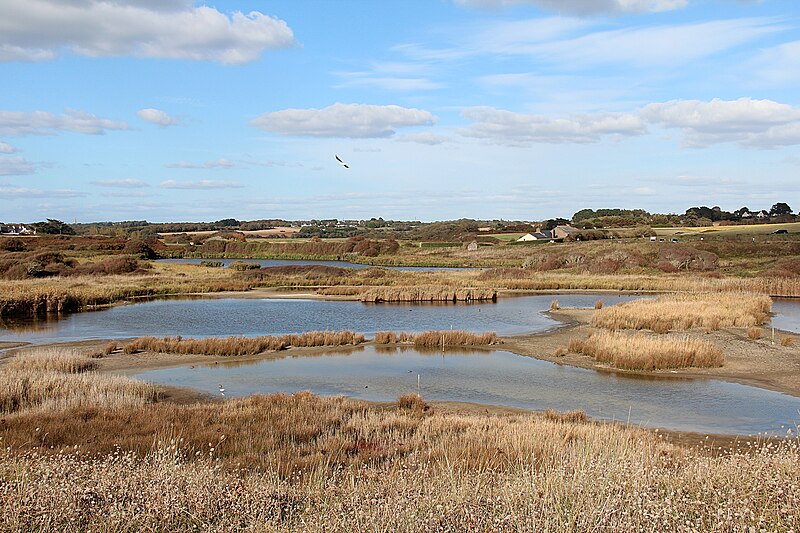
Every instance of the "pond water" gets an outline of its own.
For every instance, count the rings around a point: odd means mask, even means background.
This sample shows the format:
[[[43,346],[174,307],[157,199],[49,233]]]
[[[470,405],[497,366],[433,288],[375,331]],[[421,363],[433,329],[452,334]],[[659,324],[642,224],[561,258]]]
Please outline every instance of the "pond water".
[[[351,330],[368,334],[383,330],[418,332],[429,330],[460,329],[477,332],[494,331],[503,336],[543,331],[561,324],[541,312],[548,310],[553,299],[557,299],[562,307],[593,307],[596,300],[601,299],[608,305],[642,297],[632,295],[560,294],[506,298],[500,298],[497,302],[429,304],[370,304],[353,301],[333,301],[302,299],[247,299],[235,298],[165,299],[112,307],[99,311],[70,314],[59,320],[6,322],[0,330],[0,341],[29,342],[38,344],[89,339],[106,339],[145,336],[170,336],[181,335],[185,337],[276,335],[321,330]]]
[[[772,310],[775,315],[772,319],[770,325],[779,329],[796,333],[800,333],[800,300],[796,299],[773,299],[773,305]]]
[[[366,346],[347,353],[337,352],[321,356],[288,356],[281,359],[169,368],[140,373],[136,377],[152,382],[192,388],[214,394],[223,386],[226,396],[243,396],[256,393],[293,392],[306,389],[322,395],[341,395],[375,401],[393,401],[403,394],[417,391],[417,376],[420,375],[420,392],[426,400],[465,401],[530,409],[583,410],[589,416],[676,430],[741,435],[763,433],[785,435],[788,428],[795,430],[800,422],[800,398],[752,387],[715,380],[667,378],[640,378],[563,366],[503,351],[456,351],[422,353],[411,348],[393,348]]]
[[[156,262],[191,264],[199,264],[204,261],[212,261],[221,262],[225,268],[235,261],[241,261],[258,264],[262,267],[312,265],[327,266],[360,269],[377,267],[405,271],[426,271],[449,270],[469,270],[468,268],[452,267],[427,267],[405,266],[383,266],[360,264],[343,261],[298,260],[276,260],[254,259],[213,259],[215,258],[203,259],[182,258],[180,259],[165,259],[159,260]]]

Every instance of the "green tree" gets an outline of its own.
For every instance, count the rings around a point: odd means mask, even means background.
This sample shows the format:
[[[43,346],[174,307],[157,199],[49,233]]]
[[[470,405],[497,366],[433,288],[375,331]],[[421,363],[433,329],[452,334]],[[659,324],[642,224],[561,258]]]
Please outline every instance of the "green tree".
[[[74,229],[70,226],[62,221],[55,219],[50,219],[48,218],[46,222],[38,222],[31,225],[37,233],[49,234],[74,235],[75,233]]]

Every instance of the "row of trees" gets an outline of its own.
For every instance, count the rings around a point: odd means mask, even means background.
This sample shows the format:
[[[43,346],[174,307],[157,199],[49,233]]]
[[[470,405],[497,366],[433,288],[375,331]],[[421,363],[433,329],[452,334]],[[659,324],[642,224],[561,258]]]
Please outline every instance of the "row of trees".
[[[732,212],[724,211],[718,206],[709,207],[705,206],[691,207],[682,215],[676,214],[652,214],[642,210],[610,209],[583,209],[575,213],[572,218],[572,224],[582,228],[589,229],[597,227],[625,227],[639,225],[662,226],[674,226],[683,225],[687,226],[708,225],[719,221],[739,222],[752,220],[775,219],[784,219],[792,217],[793,212],[791,207],[785,202],[777,202],[768,210],[752,210],[747,207],[743,207]]]

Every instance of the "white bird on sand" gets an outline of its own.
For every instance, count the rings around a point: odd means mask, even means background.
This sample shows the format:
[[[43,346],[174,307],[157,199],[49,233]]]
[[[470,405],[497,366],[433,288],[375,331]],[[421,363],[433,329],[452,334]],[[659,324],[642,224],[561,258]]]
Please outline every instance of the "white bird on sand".
[[[219,384],[219,391],[220,393],[224,398],[225,394],[225,389],[221,386],[223,385]]]
[[[335,158],[340,165],[346,169],[349,169],[349,166],[337,155],[335,155]]]

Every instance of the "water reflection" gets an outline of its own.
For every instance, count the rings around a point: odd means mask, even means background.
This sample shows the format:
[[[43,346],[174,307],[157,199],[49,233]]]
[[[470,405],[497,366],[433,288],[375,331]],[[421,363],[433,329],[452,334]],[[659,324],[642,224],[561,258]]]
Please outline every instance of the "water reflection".
[[[761,432],[784,434],[782,426],[795,427],[800,421],[800,398],[752,387],[709,379],[637,378],[622,374],[604,373],[554,364],[502,351],[448,350],[444,353],[423,354],[410,347],[399,348],[367,346],[361,349],[310,357],[289,357],[238,364],[202,365],[155,370],[141,373],[138,378],[159,383],[192,388],[215,394],[220,383],[226,388],[226,395],[243,396],[256,393],[293,392],[306,389],[324,395],[343,395],[375,401],[391,401],[403,394],[417,391],[417,378],[419,374],[422,395],[428,400],[459,401],[509,406],[530,409],[583,410],[592,417],[625,421],[677,430],[717,433],[750,434]]]

